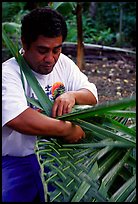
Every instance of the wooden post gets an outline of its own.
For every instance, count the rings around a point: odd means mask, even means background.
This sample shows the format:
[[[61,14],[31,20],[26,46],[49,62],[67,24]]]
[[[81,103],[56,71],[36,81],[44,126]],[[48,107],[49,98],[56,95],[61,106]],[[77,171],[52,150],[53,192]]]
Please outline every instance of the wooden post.
[[[81,71],[84,66],[84,49],[83,38],[82,23],[82,6],[81,2],[78,2],[77,5],[76,12],[77,10],[76,14],[77,22],[77,65],[80,69]]]

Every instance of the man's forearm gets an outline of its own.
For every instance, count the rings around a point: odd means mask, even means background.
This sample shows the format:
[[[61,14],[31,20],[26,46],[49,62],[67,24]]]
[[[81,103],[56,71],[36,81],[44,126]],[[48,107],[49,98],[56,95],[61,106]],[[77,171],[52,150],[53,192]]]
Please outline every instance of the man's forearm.
[[[82,90],[74,91],[69,92],[72,93],[74,95],[75,99],[75,104],[84,105],[95,105],[97,102],[96,97],[92,94],[93,93],[86,89],[80,89]]]
[[[38,135],[45,136],[43,135],[52,136],[57,135],[62,136],[66,135],[67,130],[68,132],[68,127],[70,128],[71,125],[66,123],[63,121],[57,120],[46,116],[30,108],[28,108],[22,113],[18,116],[7,123],[7,126],[21,133],[31,135]],[[65,129],[65,133],[64,131]]]
[[[39,136],[43,136],[46,138],[54,137],[57,138],[63,139],[67,142],[72,143],[76,142],[82,138],[83,137],[85,137],[85,134],[81,127],[72,123],[68,121],[64,121],[51,118],[44,115],[30,108],[29,108],[15,118],[8,122],[6,125],[16,131],[27,135]]]

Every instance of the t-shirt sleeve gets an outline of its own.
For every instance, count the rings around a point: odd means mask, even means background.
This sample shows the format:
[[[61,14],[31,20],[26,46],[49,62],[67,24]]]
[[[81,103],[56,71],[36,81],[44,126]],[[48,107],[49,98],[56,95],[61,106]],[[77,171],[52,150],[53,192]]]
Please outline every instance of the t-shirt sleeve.
[[[69,76],[67,80],[68,88],[68,90],[79,90],[84,88],[92,92],[92,93],[95,97],[98,103],[98,95],[96,85],[93,83],[89,82],[88,77],[82,72],[80,70],[76,64],[71,60],[70,62],[70,66],[68,70],[70,73],[67,75]]]
[[[27,101],[24,92],[23,85],[22,87],[22,82],[20,78],[19,73],[13,72],[12,73],[10,69],[8,72],[3,69],[4,70],[2,73],[2,126],[3,126],[9,121],[15,118],[16,117],[28,108]]]

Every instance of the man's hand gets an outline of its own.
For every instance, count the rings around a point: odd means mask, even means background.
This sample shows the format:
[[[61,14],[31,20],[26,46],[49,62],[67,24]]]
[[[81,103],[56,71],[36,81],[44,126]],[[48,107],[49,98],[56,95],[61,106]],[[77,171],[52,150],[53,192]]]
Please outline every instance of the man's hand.
[[[64,93],[56,98],[52,109],[52,117],[60,116],[67,113],[71,112],[72,108],[75,104],[75,97],[73,93],[74,92],[66,92],[68,93]]]
[[[71,132],[68,133],[67,136],[63,137],[63,140],[68,143],[75,143],[82,139],[83,138],[85,138],[85,133],[80,126],[72,124],[72,128]]]
[[[93,105],[97,103],[97,101],[94,95],[89,90],[85,89],[81,89],[77,91],[71,91],[64,93],[56,98],[52,109],[52,117],[60,116],[64,114],[69,113],[71,112],[72,108],[75,104],[84,105]]]

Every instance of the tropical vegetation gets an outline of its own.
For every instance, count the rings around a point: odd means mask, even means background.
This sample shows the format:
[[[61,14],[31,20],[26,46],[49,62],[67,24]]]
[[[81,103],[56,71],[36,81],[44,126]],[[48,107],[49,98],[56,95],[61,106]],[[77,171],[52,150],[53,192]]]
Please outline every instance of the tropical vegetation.
[[[112,46],[126,47],[135,49],[136,45],[136,2],[80,2],[82,7],[82,19],[83,39],[84,43],[99,44],[103,45]],[[77,42],[77,29],[76,12],[77,2],[10,2],[10,4],[7,2],[2,2],[2,23],[10,23],[8,30],[9,35],[13,38],[13,40],[17,39],[15,35],[15,30],[13,32],[12,24],[13,22],[14,30],[16,24],[17,28],[20,26],[20,19],[33,8],[46,6],[49,5],[57,10],[63,14],[66,20],[68,27],[68,35],[66,41],[71,42]],[[20,32],[18,32],[17,35],[19,41]],[[3,52],[5,52],[5,48],[3,44]]]

